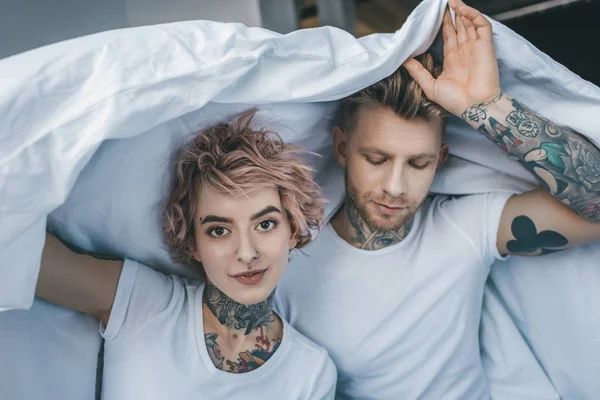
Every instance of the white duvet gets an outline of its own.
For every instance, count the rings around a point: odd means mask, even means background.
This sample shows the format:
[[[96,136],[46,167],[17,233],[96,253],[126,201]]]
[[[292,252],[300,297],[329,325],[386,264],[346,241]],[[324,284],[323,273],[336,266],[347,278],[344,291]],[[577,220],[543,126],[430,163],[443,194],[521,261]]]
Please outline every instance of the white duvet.
[[[111,31],[55,44],[0,61],[0,309],[24,309],[32,307],[45,227],[85,248],[133,258],[167,272],[194,274],[189,268],[171,263],[160,237],[160,204],[166,188],[169,154],[186,134],[257,104],[263,109],[259,121],[278,131],[286,141],[299,143],[326,156],[314,161],[332,209],[343,195],[343,182],[335,168],[331,168],[329,122],[336,100],[391,74],[408,56],[418,54],[431,47],[441,23],[446,0],[426,0],[414,11],[401,29],[393,34],[378,34],[358,39],[336,28],[323,28],[298,31],[284,35],[242,25],[197,21]],[[600,399],[600,264],[600,243],[539,258],[514,258],[494,265],[486,290],[481,333],[482,355],[494,399]],[[94,399],[95,357],[100,343],[95,324],[73,313],[36,301],[32,312],[13,310],[0,313],[0,359],[12,361],[0,363],[0,398],[31,399],[43,398]],[[600,142],[600,89],[569,72],[501,24],[494,22],[495,41],[503,90],[535,110]],[[459,119],[451,120],[448,139],[453,157],[435,181],[432,190],[441,193],[473,193],[487,191],[523,191],[535,187],[537,181]],[[73,342],[81,344],[76,351],[66,346]]]

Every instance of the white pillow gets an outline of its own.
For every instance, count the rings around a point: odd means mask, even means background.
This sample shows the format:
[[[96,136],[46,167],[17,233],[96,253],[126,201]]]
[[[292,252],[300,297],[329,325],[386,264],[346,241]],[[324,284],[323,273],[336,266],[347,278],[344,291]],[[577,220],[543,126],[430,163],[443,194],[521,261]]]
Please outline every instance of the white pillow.
[[[32,303],[48,214],[56,232],[84,248],[135,258],[162,270],[193,274],[194,270],[171,264],[160,237],[160,202],[167,184],[169,155],[183,135],[217,119],[232,115],[252,105],[264,105],[269,124],[291,126],[293,130],[279,130],[285,138],[326,154],[330,139],[327,127],[334,101],[391,74],[409,55],[421,53],[431,45],[440,26],[446,0],[424,0],[396,34],[379,34],[357,39],[335,28],[303,30],[283,35],[241,25],[196,21],[108,32],[53,45],[0,61],[0,182],[0,308],[28,308]],[[517,323],[540,362],[562,389],[579,385],[583,393],[599,393],[589,374],[582,373],[580,381],[571,379],[579,373],[573,361],[569,377],[559,373],[566,358],[554,357],[563,343],[574,352],[572,357],[585,357],[588,371],[599,371],[600,353],[593,340],[575,342],[577,335],[555,334],[561,330],[544,331],[551,318],[543,312],[547,302],[535,302],[556,293],[580,292],[589,302],[577,302],[580,308],[573,319],[565,315],[571,308],[557,306],[552,320],[566,333],[567,328],[588,339],[597,337],[594,315],[600,304],[593,294],[586,297],[587,283],[599,276],[595,245],[581,252],[566,252],[538,262],[549,267],[569,263],[561,279],[539,287],[547,272],[520,266],[533,264],[512,259],[517,273],[506,267],[506,275],[491,273],[502,298],[519,300],[505,303],[511,317],[519,308],[549,318],[530,318]],[[493,23],[503,89],[533,109],[600,142],[600,120],[597,116],[600,90],[566,70],[499,23]],[[487,191],[523,191],[536,184],[522,167],[507,160],[491,143],[455,118],[449,123],[448,140],[455,158],[434,182],[433,190],[444,193],[471,193]],[[333,207],[343,194],[343,185],[331,157],[316,161]],[[511,276],[519,276],[519,285],[505,285],[499,280],[510,282]]]
[[[97,319],[36,299],[30,310],[12,310],[0,313],[0,380],[0,400],[34,400],[49,399],[72,400],[95,400],[97,361],[101,343]]]
[[[163,240],[161,231],[163,204],[168,192],[171,173],[172,155],[186,137],[202,127],[229,120],[239,113],[254,106],[243,104],[229,105],[210,103],[204,108],[158,126],[143,134],[127,139],[109,140],[101,146],[81,173],[65,203],[49,215],[49,228],[56,234],[83,249],[137,260],[167,273],[176,273],[190,277],[199,276],[197,271],[188,266],[173,264]],[[294,143],[329,156],[318,156],[307,153],[307,160],[319,171],[321,180],[331,180],[341,183],[328,190],[343,194],[343,179],[332,179],[332,173],[323,173],[326,164],[333,164],[332,139],[330,133],[330,117],[336,105],[331,103],[286,104],[266,105],[261,108],[254,120],[255,127],[265,127],[279,134],[284,141]],[[330,202],[328,206],[333,207],[334,203]],[[342,176],[339,172],[334,177]]]

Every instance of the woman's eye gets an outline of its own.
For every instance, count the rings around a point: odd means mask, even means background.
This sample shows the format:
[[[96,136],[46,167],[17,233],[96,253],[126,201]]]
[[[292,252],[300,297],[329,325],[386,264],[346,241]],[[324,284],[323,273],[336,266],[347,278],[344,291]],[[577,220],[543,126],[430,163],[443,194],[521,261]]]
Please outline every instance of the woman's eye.
[[[259,230],[263,231],[267,231],[272,229],[276,226],[276,222],[272,220],[267,220],[260,222],[258,225]]]
[[[229,232],[226,228],[218,226],[210,229],[209,228],[208,234],[213,237],[220,237],[224,236]]]

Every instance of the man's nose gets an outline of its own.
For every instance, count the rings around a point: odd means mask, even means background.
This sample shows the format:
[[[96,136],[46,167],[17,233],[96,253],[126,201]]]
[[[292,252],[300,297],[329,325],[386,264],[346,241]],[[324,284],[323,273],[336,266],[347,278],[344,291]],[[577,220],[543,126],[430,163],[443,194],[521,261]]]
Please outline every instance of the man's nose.
[[[384,178],[383,187],[384,192],[391,197],[398,197],[404,195],[406,192],[407,187],[405,173],[406,169],[400,165],[395,166],[391,166]]]

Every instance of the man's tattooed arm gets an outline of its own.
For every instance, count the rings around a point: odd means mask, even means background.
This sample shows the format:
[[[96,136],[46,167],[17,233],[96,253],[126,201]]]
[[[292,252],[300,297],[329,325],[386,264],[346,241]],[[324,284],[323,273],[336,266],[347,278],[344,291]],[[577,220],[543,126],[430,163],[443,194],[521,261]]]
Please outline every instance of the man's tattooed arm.
[[[583,217],[590,221],[600,221],[600,150],[585,137],[571,129],[557,126],[526,108],[517,101],[502,93],[489,101],[469,107],[462,115],[463,119],[506,152],[517,159],[525,168],[529,170],[554,197],[566,204]]]

